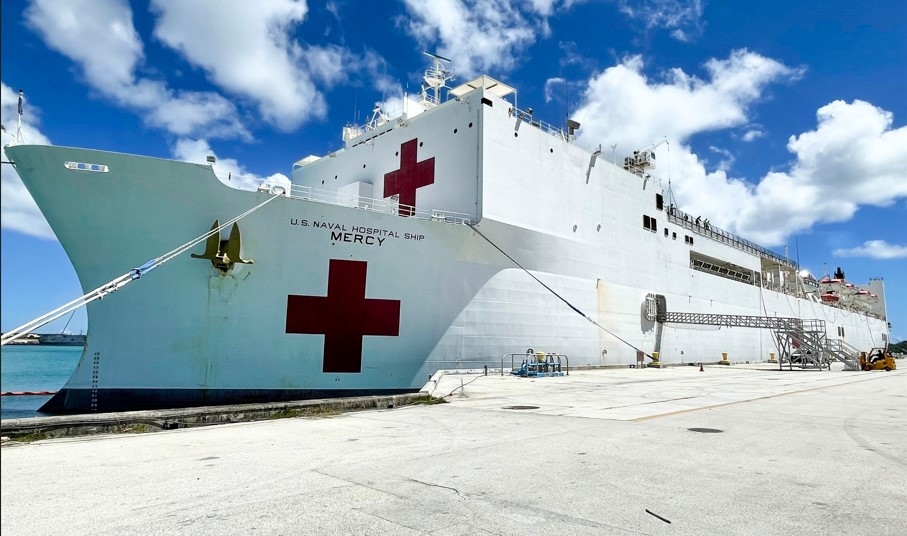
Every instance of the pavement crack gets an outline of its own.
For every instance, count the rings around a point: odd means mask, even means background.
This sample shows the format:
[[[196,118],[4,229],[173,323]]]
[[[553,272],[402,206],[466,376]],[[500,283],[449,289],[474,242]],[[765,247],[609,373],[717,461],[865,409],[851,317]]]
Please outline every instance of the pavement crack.
[[[311,472],[339,480],[353,486],[358,486],[383,494],[388,495],[402,501],[406,501],[406,497],[402,496],[366,483],[349,479],[329,472],[325,469],[319,468],[310,469]]]
[[[454,491],[459,496],[462,498],[466,498],[460,491],[455,488],[448,486],[426,482],[408,477],[404,479],[414,482],[428,486],[446,489]]]

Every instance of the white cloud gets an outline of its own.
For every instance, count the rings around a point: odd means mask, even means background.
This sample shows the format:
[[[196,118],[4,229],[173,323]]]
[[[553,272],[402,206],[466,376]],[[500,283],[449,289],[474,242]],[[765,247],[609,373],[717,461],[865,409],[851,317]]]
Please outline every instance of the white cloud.
[[[728,150],[713,146],[709,146],[710,151],[719,155],[722,157],[718,164],[714,165],[716,169],[726,172],[730,170],[735,160],[735,158],[732,153]]]
[[[617,141],[628,149],[641,147],[664,135],[671,141],[683,142],[696,133],[727,128],[747,123],[747,112],[750,105],[758,100],[764,87],[773,81],[794,79],[801,74],[800,70],[788,67],[772,59],[744,50],[736,50],[725,60],[711,59],[704,65],[710,76],[710,80],[703,80],[677,69],[666,72],[663,81],[650,81],[643,73],[642,56],[632,56],[592,77],[585,91],[582,104],[572,116],[585,125],[581,135],[585,139]]]
[[[55,235],[11,164],[3,164],[0,168],[0,210],[2,227],[40,238],[56,240]],[[3,147],[2,158],[4,162],[9,161],[4,147],[15,140],[18,110],[18,93],[0,81],[0,117],[4,130],[0,135],[0,143]],[[22,124],[22,143],[47,145],[51,142],[37,128],[31,118],[35,117],[37,108],[26,101]]]
[[[754,140],[765,136],[765,132],[759,129],[753,128],[744,133],[744,134],[741,138],[742,141],[747,142],[755,141]]]
[[[886,259],[907,258],[907,246],[902,246],[890,244],[883,240],[870,240],[865,242],[862,246],[846,249],[836,249],[832,254],[837,257],[866,257],[874,259]]]
[[[52,0],[35,0],[25,11],[26,23],[38,33],[48,46],[80,65],[87,83],[122,107],[136,109],[146,114],[146,121],[152,126],[162,128],[178,135],[187,135],[200,132],[223,137],[249,137],[248,133],[239,122],[235,106],[220,95],[210,92],[175,92],[162,82],[136,76],[136,71],[141,65],[144,58],[143,45],[133,25],[130,5],[122,0],[73,0],[65,2],[56,2]]]
[[[566,83],[565,78],[555,77],[546,80],[544,87],[544,94],[545,102],[548,103],[552,101],[556,91],[560,94],[563,93]]]
[[[704,24],[701,19],[704,8],[701,0],[684,1],[680,0],[636,0],[632,2],[625,0],[618,0],[618,10],[631,18],[642,22],[646,29],[667,29],[675,39],[686,42],[691,40],[700,34]]]
[[[516,64],[516,59],[540,36],[546,35],[550,32],[544,17],[552,12],[555,1],[536,0],[528,5],[507,0],[436,0],[429,2],[418,0],[403,0],[412,18],[403,23],[412,36],[425,48],[430,49],[437,43],[437,49],[431,51],[450,59],[458,72],[467,77],[484,72],[512,69]],[[521,11],[520,7],[529,7],[526,12]]]
[[[421,0],[404,0],[410,19],[399,18],[398,23],[416,39],[422,47],[452,60],[458,72],[467,78],[477,74],[512,70],[519,63],[525,61],[525,52],[539,39],[551,35],[548,18],[568,10],[583,0],[435,0],[428,2]],[[632,19],[641,21],[646,29],[668,29],[677,40],[688,41],[699,35],[704,25],[702,21],[703,7],[701,0],[651,0],[633,2],[618,0],[617,9]]]
[[[305,3],[292,0],[273,0],[253,2],[232,2],[227,9],[219,0],[197,0],[189,1],[153,0],[152,9],[158,16],[153,34],[164,44],[179,51],[192,64],[202,67],[213,82],[228,91],[255,101],[263,117],[282,130],[289,131],[309,119],[323,117],[328,109],[323,96],[316,87],[315,80],[331,84],[343,77],[345,52],[337,46],[303,47],[291,39],[293,29],[305,19],[308,9]]]
[[[173,150],[174,159],[201,164],[208,164],[207,159],[210,155],[215,157],[214,171],[222,183],[234,188],[252,190],[257,189],[261,184],[274,185],[278,184],[284,186],[289,190],[291,181],[288,177],[280,173],[275,173],[265,178],[248,172],[236,159],[228,158],[219,158],[210,146],[207,140],[182,138],[177,141]]]
[[[892,129],[893,119],[892,114],[863,101],[856,100],[851,103],[835,101],[817,110],[818,128],[790,138],[787,149],[797,157],[789,171],[768,173],[759,183],[746,206],[742,208],[737,223],[738,229],[768,243],[781,244],[786,236],[807,229],[817,222],[837,222],[849,220],[861,205],[888,206],[907,194],[907,127]]]

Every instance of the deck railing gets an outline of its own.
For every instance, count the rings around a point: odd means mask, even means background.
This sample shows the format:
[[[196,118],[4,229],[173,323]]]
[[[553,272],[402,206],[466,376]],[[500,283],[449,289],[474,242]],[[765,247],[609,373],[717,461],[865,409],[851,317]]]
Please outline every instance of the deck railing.
[[[701,218],[695,218],[673,206],[666,208],[668,220],[684,228],[700,235],[731,246],[743,251],[766,258],[793,268],[797,268],[797,263],[793,260],[769,250],[761,246],[708,223],[703,223]]]

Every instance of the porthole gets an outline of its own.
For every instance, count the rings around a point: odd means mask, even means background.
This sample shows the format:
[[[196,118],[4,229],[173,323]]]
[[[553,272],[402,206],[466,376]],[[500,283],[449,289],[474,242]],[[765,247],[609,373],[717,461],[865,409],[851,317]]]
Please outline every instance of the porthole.
[[[471,121],[468,125],[469,128],[472,128],[473,127],[473,123]]]
[[[366,164],[363,164],[362,167],[364,170],[366,168]]]
[[[553,148],[550,148],[549,151],[552,155],[554,151],[553,152]]]
[[[600,232],[601,226],[599,223],[596,228],[596,230]]]
[[[419,145],[419,147],[422,147],[424,144],[424,142],[420,142]]]
[[[514,132],[514,137],[518,137],[518,132]]]
[[[458,133],[458,129],[456,127],[453,131],[454,134]]]
[[[576,232],[578,227],[576,224],[573,227],[573,232]]]
[[[396,153],[395,151],[395,156],[399,156],[399,151],[397,151]]]

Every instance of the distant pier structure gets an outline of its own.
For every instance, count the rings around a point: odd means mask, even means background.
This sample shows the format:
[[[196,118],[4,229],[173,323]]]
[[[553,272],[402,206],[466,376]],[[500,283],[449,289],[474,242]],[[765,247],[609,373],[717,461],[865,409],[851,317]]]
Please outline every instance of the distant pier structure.
[[[30,333],[10,343],[14,345],[36,345],[59,346],[84,346],[86,341],[86,335],[82,334],[68,334],[58,333],[44,334]]]

